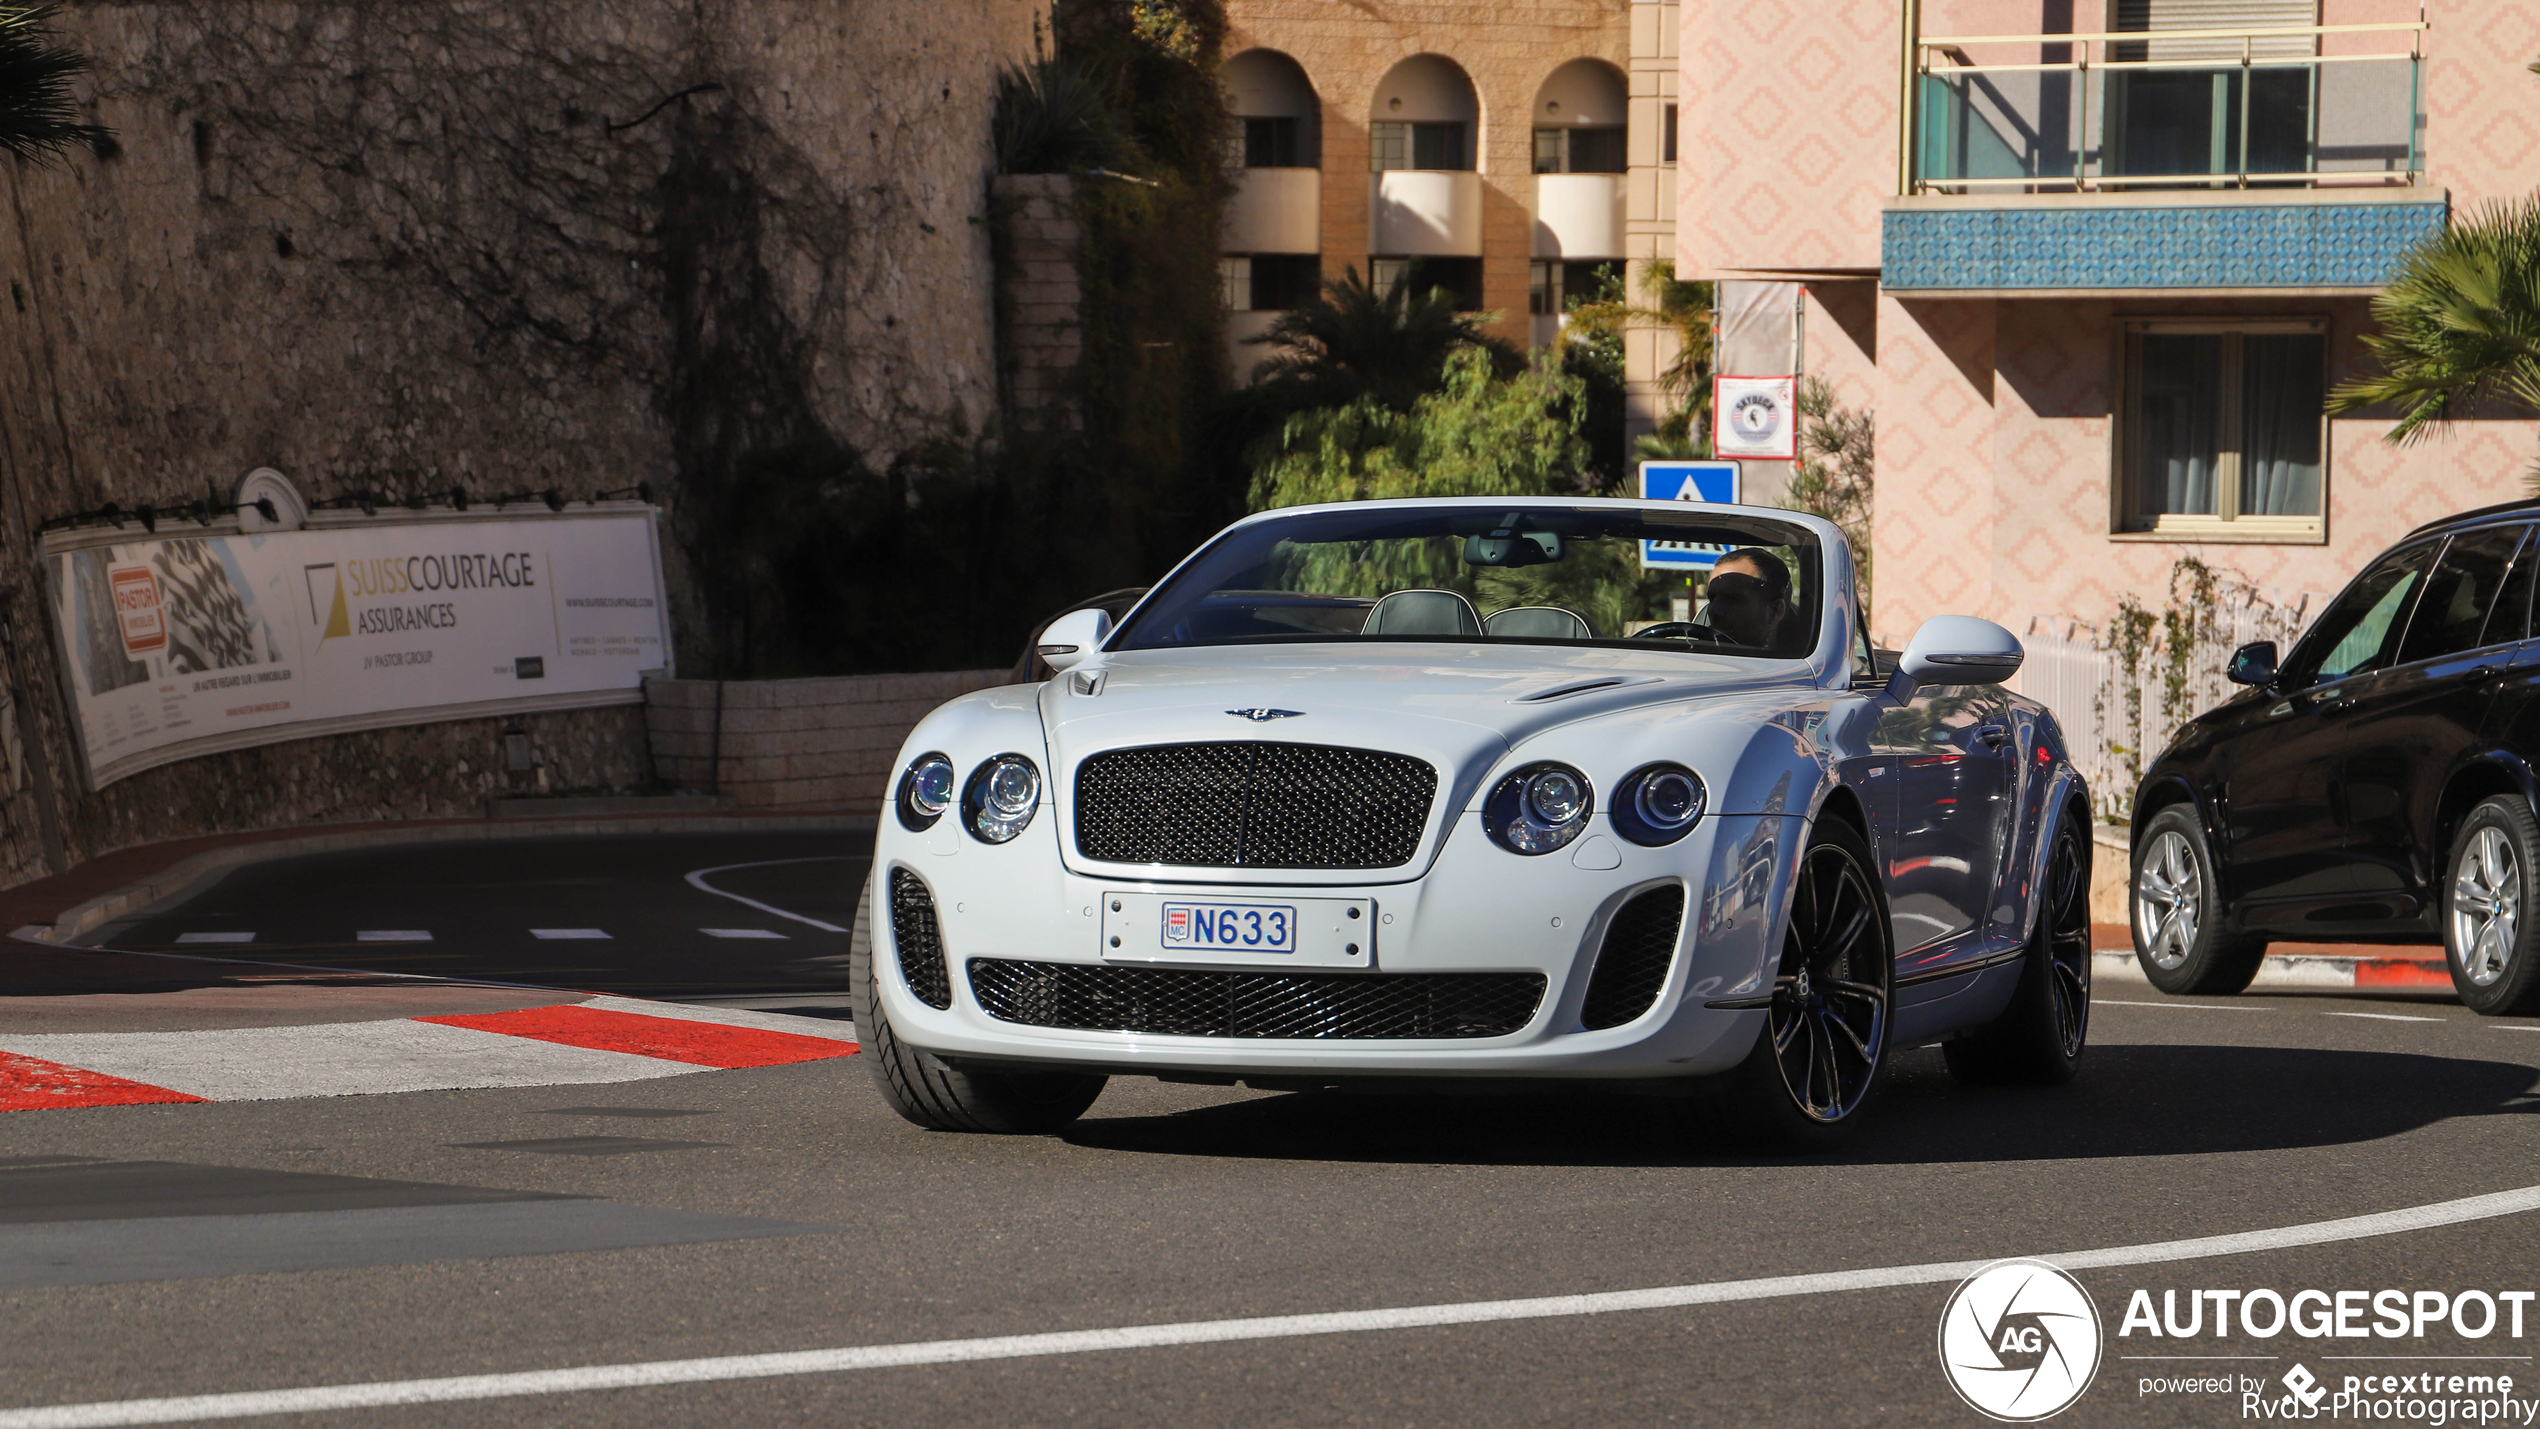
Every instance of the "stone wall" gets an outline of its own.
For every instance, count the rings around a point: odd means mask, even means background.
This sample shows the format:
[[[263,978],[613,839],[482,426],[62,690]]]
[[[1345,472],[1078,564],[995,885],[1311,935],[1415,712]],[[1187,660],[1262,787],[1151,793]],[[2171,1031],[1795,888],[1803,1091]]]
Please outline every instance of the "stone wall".
[[[999,175],[990,182],[1005,249],[998,277],[1011,366],[1006,389],[1018,428],[1030,432],[1070,432],[1083,430],[1084,413],[1078,375],[1083,356],[1082,299],[1082,225],[1075,209],[1075,178],[1065,174]]]
[[[992,670],[766,681],[648,680],[646,714],[653,762],[661,777],[685,789],[723,793],[744,809],[799,807],[874,812],[881,808],[893,775],[895,753],[916,723],[940,704],[968,692],[1011,683],[1010,671]]]
[[[719,501],[756,454],[824,444],[853,450],[874,471],[920,442],[980,430],[995,405],[987,137],[996,67],[1027,54],[1041,7],[1032,0],[730,0],[359,0],[251,5],[93,1],[63,11],[58,24],[96,66],[82,86],[113,142],[50,170],[0,165],[0,518],[22,538],[0,545],[0,635],[26,753],[0,791],[0,883],[40,874],[47,859],[40,786],[52,785],[53,858],[77,859],[136,841],[264,824],[448,810],[481,798],[499,732],[518,725],[551,748],[557,787],[624,787],[646,777],[640,716],[619,710],[334,737],[188,761],[88,794],[76,788],[27,531],[74,510],[195,499],[270,464],[314,497],[560,489],[573,498],[648,482],[667,509],[665,559],[680,666],[712,670],[718,653],[709,610]]]

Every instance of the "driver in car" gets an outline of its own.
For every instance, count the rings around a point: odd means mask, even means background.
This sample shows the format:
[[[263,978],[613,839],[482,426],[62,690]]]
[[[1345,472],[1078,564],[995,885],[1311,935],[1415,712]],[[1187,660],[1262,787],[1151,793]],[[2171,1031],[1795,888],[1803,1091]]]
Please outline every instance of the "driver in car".
[[[1791,581],[1787,565],[1769,551],[1751,547],[1732,551],[1717,562],[1707,588],[1707,624],[1725,640],[1763,649],[1775,645],[1791,607]]]

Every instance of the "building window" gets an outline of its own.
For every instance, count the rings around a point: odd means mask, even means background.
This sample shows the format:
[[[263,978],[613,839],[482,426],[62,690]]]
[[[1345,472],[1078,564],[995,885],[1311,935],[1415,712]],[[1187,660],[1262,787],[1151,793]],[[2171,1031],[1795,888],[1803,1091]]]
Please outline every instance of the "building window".
[[[1229,311],[1249,311],[1252,306],[1252,259],[1245,255],[1228,255],[1220,257],[1221,303]]]
[[[1431,123],[1423,122],[1378,121],[1370,125],[1372,169],[1379,171],[1403,169],[1438,170],[1470,170],[1465,139],[1466,125],[1460,121]]]
[[[1308,305],[1320,289],[1320,256],[1311,254],[1252,254],[1221,257],[1221,277],[1225,306],[1232,311],[1285,311]]]
[[[1286,168],[1311,167],[1303,158],[1302,125],[1295,117],[1243,118],[1243,166],[1247,168]]]
[[[2323,321],[2274,322],[2151,321],[2129,324],[2125,336],[2122,413],[2117,449],[2120,531],[2319,540],[2324,531],[2326,332]]]
[[[1569,128],[1539,128],[1534,131],[1534,172],[1539,173],[1622,173],[1627,170],[1626,129],[1622,126],[1585,126]]]
[[[1414,297],[1434,288],[1443,288],[1453,296],[1458,311],[1479,311],[1482,307],[1481,259],[1477,258],[1406,258],[1370,257],[1370,285],[1381,295],[1398,279],[1406,280]]]
[[[1566,314],[1576,303],[1619,300],[1623,264],[1617,261],[1581,261],[1537,260],[1530,264],[1529,313],[1535,316]]]
[[[1678,105],[1670,103],[1663,106],[1662,133],[1662,161],[1671,164],[1678,162]]]

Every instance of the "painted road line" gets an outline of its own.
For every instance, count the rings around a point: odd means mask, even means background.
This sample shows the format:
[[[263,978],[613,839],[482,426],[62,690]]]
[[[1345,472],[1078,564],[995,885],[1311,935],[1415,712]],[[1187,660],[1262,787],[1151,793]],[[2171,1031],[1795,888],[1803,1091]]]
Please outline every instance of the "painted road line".
[[[252,943],[256,935],[253,931],[237,932],[225,932],[188,932],[180,934],[176,940],[177,944],[241,944]]]
[[[0,1429],[83,1429],[453,1402],[1127,1350],[1585,1316],[1949,1282],[1965,1278],[1994,1258],[1558,1296],[1135,1326],[1036,1334],[618,1364],[548,1370],[31,1407],[0,1412]],[[2152,1264],[2347,1241],[2428,1229],[2540,1209],[2540,1185],[2382,1213],[2257,1231],[2041,1256],[2069,1270]]]
[[[432,1090],[614,1083],[693,1073],[702,1069],[692,1062],[575,1046],[405,1018],[369,1022],[161,1033],[0,1035],[0,1050],[218,1101],[258,1100]]]
[[[2443,1022],[2449,1019],[2433,1017],[2360,1012],[2333,1012],[2323,1012],[2324,1016],[2379,1020],[2387,1020],[2409,1022]]]
[[[853,1055],[859,1050],[856,1043],[831,1038],[681,1019],[672,1019],[573,1005],[493,1013],[428,1017],[416,1020],[435,1025],[471,1029],[568,1046],[649,1057],[724,1069],[781,1065]]]
[[[784,939],[788,936],[769,929],[753,928],[700,928],[701,932],[708,936],[719,939]]]
[[[537,940],[608,940],[612,936],[603,930],[595,928],[532,928],[528,930]]]
[[[2198,1003],[2179,1001],[2161,1002],[2131,1001],[2093,997],[2090,1002],[2094,1006],[2119,1006],[2198,1010],[2214,1010],[2244,1012],[2268,1012],[2276,1009],[2266,1007]]]
[[[623,1012],[664,1019],[694,1021],[856,1041],[851,1023],[841,1019],[705,1004],[673,1003],[604,995],[588,999],[579,1005],[598,1010]]]
[[[204,1098],[71,1065],[0,1051],[0,1111],[82,1108],[121,1105],[199,1102]]]
[[[816,856],[810,857],[724,865],[692,871],[685,875],[685,881],[704,892],[734,901],[773,915],[831,933],[849,933],[849,929],[714,887],[706,880],[710,875],[743,869],[829,861],[855,861],[854,856]]]
[[[361,930],[356,933],[357,942],[368,943],[423,942],[433,942],[433,934],[427,930]]]

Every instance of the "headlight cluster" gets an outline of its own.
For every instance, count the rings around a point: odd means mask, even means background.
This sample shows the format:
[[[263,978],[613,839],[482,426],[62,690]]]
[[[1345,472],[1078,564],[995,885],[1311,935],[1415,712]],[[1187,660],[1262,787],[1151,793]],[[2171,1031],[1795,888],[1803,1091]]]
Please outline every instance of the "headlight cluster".
[[[991,845],[1009,842],[1025,830],[1036,812],[1040,793],[1040,774],[1034,762],[1023,754],[1010,752],[993,756],[975,768],[959,793],[963,824],[974,837]],[[931,751],[913,760],[901,776],[895,801],[901,824],[913,832],[931,828],[955,802],[956,771],[949,756]]]
[[[1528,856],[1551,853],[1574,842],[1590,825],[1595,793],[1584,773],[1559,763],[1539,763],[1522,768],[1505,777],[1493,790],[1484,807],[1484,824],[1491,838],[1509,851]],[[1608,816],[1616,832],[1635,843],[1655,847],[1677,842],[1698,823],[1707,808],[1707,791],[1699,776],[1683,766],[1664,762],[1638,768],[1617,784]]]

